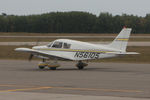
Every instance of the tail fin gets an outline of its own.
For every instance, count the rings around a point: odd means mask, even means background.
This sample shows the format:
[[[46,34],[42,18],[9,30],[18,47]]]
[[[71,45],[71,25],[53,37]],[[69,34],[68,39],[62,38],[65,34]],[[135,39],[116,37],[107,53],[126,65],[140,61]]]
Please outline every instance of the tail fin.
[[[126,52],[127,45],[131,32],[132,29],[130,28],[123,28],[121,32],[119,34],[114,40],[111,44],[108,45],[109,47],[114,48],[120,50],[124,52]]]

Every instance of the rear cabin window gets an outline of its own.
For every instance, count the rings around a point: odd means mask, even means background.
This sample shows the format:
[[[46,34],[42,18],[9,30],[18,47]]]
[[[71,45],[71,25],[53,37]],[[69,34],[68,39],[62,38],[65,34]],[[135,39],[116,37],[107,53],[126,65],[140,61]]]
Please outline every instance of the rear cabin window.
[[[71,45],[72,44],[64,43],[64,47],[65,49],[69,49]]]
[[[60,42],[53,42],[55,43],[51,46],[54,48],[62,48],[62,44],[64,43]]]

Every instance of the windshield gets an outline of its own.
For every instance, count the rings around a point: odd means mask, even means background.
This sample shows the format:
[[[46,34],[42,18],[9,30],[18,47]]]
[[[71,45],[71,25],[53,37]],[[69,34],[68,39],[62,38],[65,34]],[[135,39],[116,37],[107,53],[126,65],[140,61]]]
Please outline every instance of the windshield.
[[[62,44],[64,43],[60,42],[53,42],[55,43],[51,46],[54,48],[62,48]]]
[[[52,43],[50,42],[47,46],[47,47],[51,47]]]

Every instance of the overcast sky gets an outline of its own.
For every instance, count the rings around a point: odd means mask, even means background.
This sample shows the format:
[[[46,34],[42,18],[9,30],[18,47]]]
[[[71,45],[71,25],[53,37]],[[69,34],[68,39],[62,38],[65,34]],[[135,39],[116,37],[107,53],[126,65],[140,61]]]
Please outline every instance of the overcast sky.
[[[113,15],[117,15],[117,14],[121,15],[122,13],[138,15],[139,16],[144,16],[148,13],[150,13],[150,0],[0,0],[0,13],[5,13],[10,14],[21,15],[38,14],[50,12],[57,11],[86,11],[94,14],[99,15],[100,12],[109,12],[113,14]]]

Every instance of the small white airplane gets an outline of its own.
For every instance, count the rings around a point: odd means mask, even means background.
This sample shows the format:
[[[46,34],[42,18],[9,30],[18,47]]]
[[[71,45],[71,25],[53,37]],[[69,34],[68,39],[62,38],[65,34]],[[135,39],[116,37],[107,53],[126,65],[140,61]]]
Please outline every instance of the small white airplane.
[[[126,52],[127,45],[130,34],[132,29],[130,28],[123,28],[122,30],[112,43],[106,45],[102,44],[95,44],[84,42],[74,40],[66,39],[58,39],[49,43],[48,45],[40,46],[35,46],[31,48],[33,49],[25,48],[16,48],[15,51],[26,52],[31,54],[29,58],[29,60],[31,60],[33,56],[43,59],[42,62],[39,63],[38,66],[40,69],[44,69],[46,67],[50,68],[52,70],[56,70],[56,68],[60,66],[57,62],[57,60],[62,59],[74,61],[75,61],[79,62],[75,65],[79,68],[77,69],[82,69],[86,66],[89,65],[83,61],[95,60],[94,59],[110,58],[124,55],[128,54],[138,54],[140,53],[132,52]],[[54,62],[50,62],[51,59]]]

